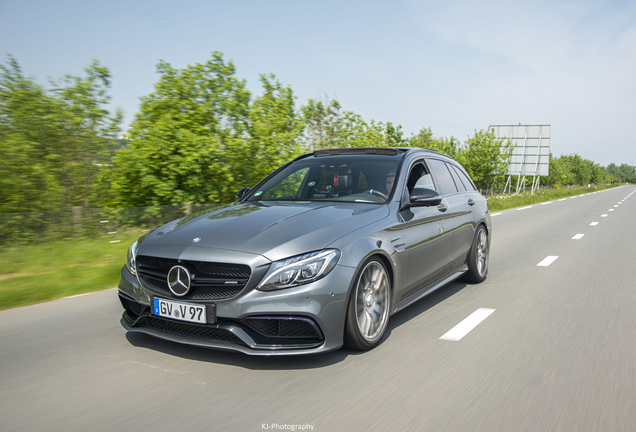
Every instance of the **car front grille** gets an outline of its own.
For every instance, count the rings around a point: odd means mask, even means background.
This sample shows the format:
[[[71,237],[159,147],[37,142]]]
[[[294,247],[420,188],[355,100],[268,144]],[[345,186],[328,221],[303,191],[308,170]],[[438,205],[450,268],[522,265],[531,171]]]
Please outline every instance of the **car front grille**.
[[[147,256],[137,256],[136,261],[139,267],[160,270],[165,270],[166,274],[174,265],[189,265],[198,273],[204,274],[210,276],[234,278],[249,278],[251,271],[249,265],[239,264],[218,263],[212,262],[179,260]]]
[[[240,339],[229,331],[224,329],[199,325],[180,323],[150,316],[145,316],[140,318],[134,327],[142,327],[155,329],[162,332],[180,336],[213,341],[218,341],[244,345]]]
[[[167,281],[167,275],[170,269],[177,264],[188,268],[195,275],[192,281],[192,286],[188,294],[178,298],[186,300],[223,300],[237,296],[244,288],[251,274],[251,270],[248,265],[238,264],[195,261],[179,260],[146,256],[137,256],[136,261],[139,279],[143,287],[152,293],[167,297],[175,297],[169,289]]]

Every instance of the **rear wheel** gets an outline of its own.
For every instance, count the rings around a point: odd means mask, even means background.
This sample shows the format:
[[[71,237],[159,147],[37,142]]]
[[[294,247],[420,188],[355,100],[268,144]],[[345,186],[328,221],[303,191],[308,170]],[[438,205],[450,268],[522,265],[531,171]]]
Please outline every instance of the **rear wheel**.
[[[375,257],[365,262],[356,280],[349,302],[345,324],[344,343],[347,348],[359,350],[368,350],[373,348],[379,343],[387,328],[391,298],[391,287],[389,275],[383,263]]]
[[[483,282],[486,278],[488,270],[489,258],[489,250],[490,246],[487,232],[484,226],[480,225],[478,228],[474,238],[468,262],[468,270],[462,279],[469,282],[478,283]]]

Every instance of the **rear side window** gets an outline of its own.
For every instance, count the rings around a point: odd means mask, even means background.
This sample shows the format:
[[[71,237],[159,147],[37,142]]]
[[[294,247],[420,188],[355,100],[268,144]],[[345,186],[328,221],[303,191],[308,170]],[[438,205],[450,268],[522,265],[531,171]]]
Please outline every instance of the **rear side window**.
[[[467,190],[465,186],[457,173],[454,168],[452,164],[447,164],[447,168],[448,168],[454,181],[458,191],[462,192]]]
[[[451,166],[459,176],[465,186],[467,191],[476,191],[476,189],[473,185],[473,184],[463,170],[458,167],[451,164]]]
[[[443,195],[450,194],[458,192],[453,179],[446,165],[443,161],[435,159],[429,159],[427,162],[437,181],[438,187],[438,192]]]

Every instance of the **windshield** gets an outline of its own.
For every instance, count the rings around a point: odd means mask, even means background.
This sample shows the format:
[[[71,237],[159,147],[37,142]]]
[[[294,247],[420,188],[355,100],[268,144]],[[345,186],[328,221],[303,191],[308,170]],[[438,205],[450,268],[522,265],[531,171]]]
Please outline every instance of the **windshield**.
[[[348,156],[313,157],[300,160],[291,164],[259,187],[249,197],[246,201],[327,201],[381,203],[388,201],[392,191],[399,160],[396,156],[357,156]]]

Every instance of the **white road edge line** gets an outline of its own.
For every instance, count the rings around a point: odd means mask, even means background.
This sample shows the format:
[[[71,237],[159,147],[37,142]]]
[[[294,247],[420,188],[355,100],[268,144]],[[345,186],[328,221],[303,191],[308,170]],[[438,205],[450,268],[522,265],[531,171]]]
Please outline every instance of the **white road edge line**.
[[[581,239],[584,235],[585,234],[577,234],[571,238],[574,240],[578,240]]]
[[[564,199],[560,199],[557,201],[564,201],[568,198],[562,198]]]
[[[474,312],[450,330],[438,339],[440,340],[459,341],[495,311],[495,309],[484,308],[480,308]]]
[[[553,203],[552,201],[548,201],[550,202],[545,202],[540,205],[547,205]]]
[[[501,213],[493,213],[495,214],[491,214],[491,218],[493,216],[497,216],[503,214]]]
[[[546,267],[552,264],[558,257],[559,256],[549,256],[547,257],[539,263],[538,262],[537,266],[544,266]]]
[[[92,292],[90,293],[86,293],[65,297],[62,299],[67,299],[80,297],[85,296],[90,294],[94,294]]]
[[[599,222],[595,222],[597,221],[590,223],[591,226],[595,226],[599,224]]]
[[[534,207],[532,206],[528,206],[524,207],[515,209],[518,211],[528,209]]]
[[[104,291],[117,289],[117,287],[113,288],[111,288],[104,290],[91,292],[80,294],[65,297],[58,299],[47,301],[48,302],[62,300],[80,297],[96,294],[100,293]],[[32,305],[23,306],[21,307],[34,306],[37,304]]]

